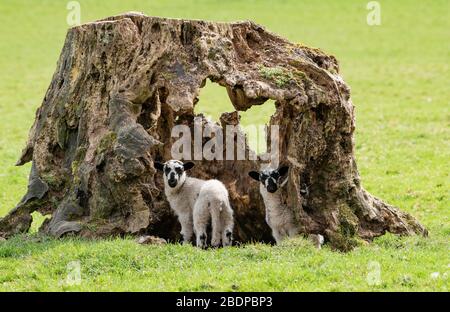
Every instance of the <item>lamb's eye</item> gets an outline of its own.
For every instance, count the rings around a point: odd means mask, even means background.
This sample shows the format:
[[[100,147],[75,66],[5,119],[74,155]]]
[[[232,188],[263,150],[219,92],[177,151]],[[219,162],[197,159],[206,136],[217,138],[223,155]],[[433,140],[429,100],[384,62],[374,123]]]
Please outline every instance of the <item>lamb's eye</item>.
[[[183,171],[181,168],[178,167],[174,170],[176,170],[177,174],[181,175]]]
[[[170,168],[166,167],[164,170],[165,174],[169,174],[170,172]]]
[[[261,177],[261,181],[265,181],[268,177],[268,175],[264,174],[262,174]]]

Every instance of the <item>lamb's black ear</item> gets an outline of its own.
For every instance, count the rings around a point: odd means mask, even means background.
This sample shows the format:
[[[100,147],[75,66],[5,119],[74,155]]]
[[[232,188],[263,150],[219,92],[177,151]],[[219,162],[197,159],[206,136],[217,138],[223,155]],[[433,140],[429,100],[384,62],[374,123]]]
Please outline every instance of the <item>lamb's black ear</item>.
[[[249,176],[255,180],[260,181],[260,176],[259,172],[253,171],[251,171],[247,174],[249,174]]]
[[[183,164],[183,165],[185,171],[189,170],[194,167],[195,164],[192,162],[187,162]]]
[[[283,166],[281,167],[277,170],[280,175],[283,176],[288,173],[289,167],[287,166]]]
[[[163,171],[164,165],[163,163],[155,161],[154,164],[155,169],[160,170],[158,171]]]

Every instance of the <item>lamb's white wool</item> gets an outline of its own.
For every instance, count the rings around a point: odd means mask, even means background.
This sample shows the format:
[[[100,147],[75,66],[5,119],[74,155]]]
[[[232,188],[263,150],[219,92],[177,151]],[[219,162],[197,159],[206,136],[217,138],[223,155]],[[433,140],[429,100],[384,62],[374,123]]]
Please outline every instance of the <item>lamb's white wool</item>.
[[[288,167],[284,166],[277,169],[266,168],[260,172],[252,171],[248,173],[252,178],[260,182],[260,193],[263,198],[266,210],[266,221],[272,230],[272,234],[278,245],[285,237],[292,237],[298,234],[299,230],[296,224],[293,210],[287,206],[282,197],[282,189],[287,183],[288,179],[287,175],[288,171]],[[310,238],[318,248],[323,244],[324,240],[323,236],[319,234],[311,234]]]
[[[219,246],[221,241],[224,246],[230,245],[232,240],[233,220],[233,212],[229,203],[227,190],[221,182],[216,180],[204,180],[188,177],[185,172],[195,165],[190,162],[184,164],[176,160],[169,160],[165,164],[155,163],[155,168],[164,172],[165,194],[168,201],[178,218],[182,228],[181,232],[184,242],[190,242],[194,231],[196,234],[197,246],[202,247],[206,247],[206,241],[207,237],[206,228],[211,219],[212,225],[212,238],[211,242],[213,246]]]
[[[253,171],[248,173],[252,178],[260,182],[260,192],[263,198],[266,210],[266,221],[272,230],[272,234],[278,245],[286,236],[291,237],[297,235],[299,231],[296,225],[293,212],[284,202],[282,198],[281,188],[287,183],[287,179],[288,167],[285,166],[278,169],[265,169],[260,172]]]
[[[311,234],[310,233],[309,238],[312,242],[316,248],[320,249],[324,242],[324,237],[320,234]]]
[[[266,210],[266,221],[272,230],[272,234],[278,245],[286,236],[292,237],[298,234],[298,229],[295,224],[293,211],[285,204],[283,202],[281,196],[281,191],[279,190],[273,193],[268,192],[266,187],[260,182],[260,192],[263,198]]]
[[[208,180],[203,183],[197,200],[194,205],[193,214],[194,226],[194,230],[196,234],[197,246],[202,248],[206,247],[207,233],[207,226],[210,219],[212,227],[211,244],[214,247],[220,246],[221,241],[223,246],[229,246],[232,242],[233,220],[233,211],[229,203],[228,192],[223,184],[217,180]]]

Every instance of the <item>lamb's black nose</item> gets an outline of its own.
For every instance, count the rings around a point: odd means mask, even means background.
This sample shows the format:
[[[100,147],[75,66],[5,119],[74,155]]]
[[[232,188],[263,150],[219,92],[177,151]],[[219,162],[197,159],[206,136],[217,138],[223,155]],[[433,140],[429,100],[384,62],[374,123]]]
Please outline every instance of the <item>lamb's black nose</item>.
[[[170,179],[169,178],[168,183],[170,187],[175,187],[177,183],[177,180],[175,179]]]
[[[277,191],[277,186],[275,185],[269,184],[267,187],[267,191],[271,193],[273,193]]]

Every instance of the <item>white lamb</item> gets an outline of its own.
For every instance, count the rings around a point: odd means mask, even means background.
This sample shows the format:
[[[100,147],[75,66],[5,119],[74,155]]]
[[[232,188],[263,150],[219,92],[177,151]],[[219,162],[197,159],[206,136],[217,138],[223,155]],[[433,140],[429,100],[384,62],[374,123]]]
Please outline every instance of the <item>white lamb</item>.
[[[260,193],[263,198],[266,210],[266,221],[272,230],[272,234],[277,244],[279,244],[286,236],[291,237],[296,236],[299,232],[298,226],[296,224],[293,211],[283,201],[281,192],[279,190],[287,183],[288,179],[287,174],[290,167],[284,166],[277,169],[265,169],[260,172],[253,171],[249,172],[249,176],[260,182]],[[315,235],[311,233],[310,237],[319,249],[323,242],[323,236],[319,234]]]
[[[209,180],[204,182],[194,206],[193,212],[194,230],[196,234],[196,243],[198,247],[206,248],[207,234],[207,225],[211,219],[212,236],[211,234],[211,245],[215,247],[219,246],[222,240],[222,246],[229,246],[232,242],[233,220],[233,211],[229,203],[228,192],[223,183],[217,180]]]
[[[171,207],[174,211],[178,218],[182,228],[181,233],[183,237],[183,242],[190,242],[194,231],[196,236],[196,244],[198,247],[205,248],[207,243],[207,233],[206,229],[210,221],[212,230],[211,243],[212,247],[219,247],[222,241],[222,246],[228,246],[232,244],[233,221],[233,211],[229,203],[228,192],[223,184],[217,180],[204,180],[188,177],[185,172],[195,165],[191,162],[183,163],[177,160],[170,160],[163,164],[156,161],[154,165],[156,169],[164,172],[165,193]]]

